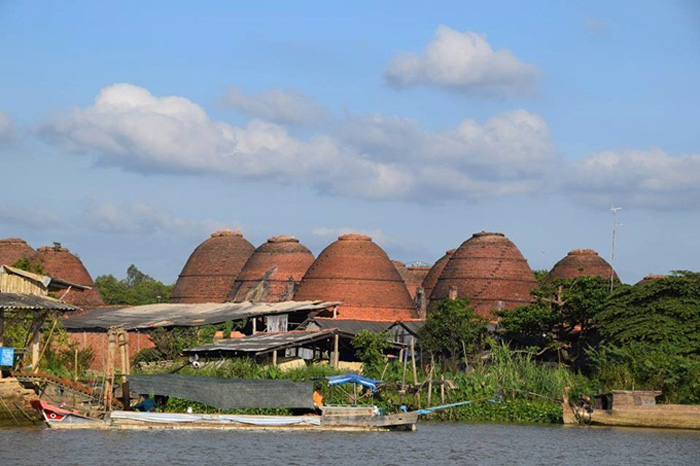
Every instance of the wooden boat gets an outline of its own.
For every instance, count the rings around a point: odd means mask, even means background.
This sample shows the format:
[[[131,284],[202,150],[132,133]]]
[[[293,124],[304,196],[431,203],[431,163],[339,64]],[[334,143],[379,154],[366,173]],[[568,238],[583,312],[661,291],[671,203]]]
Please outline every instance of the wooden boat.
[[[48,427],[59,429],[125,429],[129,430],[148,429],[196,429],[219,430],[311,430],[354,431],[415,430],[418,416],[418,411],[385,415],[379,414],[376,407],[325,407],[320,415],[279,416],[214,414],[174,413],[126,411],[114,411],[107,413],[101,418],[89,417],[78,412],[56,407],[40,400],[36,400],[33,405],[41,414]]]
[[[415,430],[419,411],[382,414],[376,406],[322,406],[319,414],[290,415],[286,416],[147,412],[119,410],[107,412],[98,417],[89,416],[77,411],[54,406],[39,399],[33,403],[49,427],[60,429],[201,429],[224,430],[311,430],[354,431]],[[242,380],[170,375],[131,376],[129,382],[136,392],[183,398],[203,402],[222,409],[251,408],[274,408],[285,407],[303,409],[315,413],[312,398],[313,384],[285,381],[261,380]]]
[[[596,395],[594,403],[575,404],[569,401],[567,387],[565,391],[562,404],[564,424],[665,428],[692,429],[700,429],[700,405],[656,404],[656,398],[662,393],[658,391],[630,390],[616,390],[606,393]]]

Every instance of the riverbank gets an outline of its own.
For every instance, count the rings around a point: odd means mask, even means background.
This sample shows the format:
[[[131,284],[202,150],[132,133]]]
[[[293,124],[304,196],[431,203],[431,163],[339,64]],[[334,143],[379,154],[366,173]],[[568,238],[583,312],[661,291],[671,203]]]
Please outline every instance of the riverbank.
[[[545,365],[533,360],[529,354],[509,351],[505,348],[495,348],[488,363],[478,364],[461,371],[445,371],[438,367],[416,367],[415,379],[411,368],[404,376],[404,368],[399,362],[390,362],[380,367],[364,367],[364,375],[385,381],[382,388],[372,396],[368,393],[327,386],[322,387],[326,404],[372,403],[391,412],[405,404],[411,410],[470,400],[474,403],[436,412],[428,416],[430,420],[437,421],[562,424],[561,396],[566,385],[582,391],[588,389],[588,380],[572,373],[564,367]],[[326,376],[337,375],[343,372],[326,365],[313,365],[284,370],[279,367],[257,365],[252,360],[238,359],[208,363],[198,369],[179,361],[149,369],[147,373],[169,373],[179,368],[178,373],[185,375],[253,379],[286,379],[298,381],[316,380],[322,382]],[[165,409],[182,412],[190,407],[196,412],[219,412],[215,408],[185,400],[171,399]],[[289,414],[284,410],[246,410],[247,414]]]

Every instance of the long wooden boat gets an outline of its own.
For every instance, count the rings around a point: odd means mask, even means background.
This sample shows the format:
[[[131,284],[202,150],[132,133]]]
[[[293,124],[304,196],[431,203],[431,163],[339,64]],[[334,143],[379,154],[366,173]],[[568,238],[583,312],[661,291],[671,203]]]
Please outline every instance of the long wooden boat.
[[[401,412],[393,414],[384,414],[375,406],[360,405],[348,406],[315,406],[312,399],[313,383],[278,380],[253,380],[182,376],[169,374],[130,376],[129,383],[135,393],[169,396],[205,403],[223,410],[254,408],[292,408],[312,414],[281,416],[152,412],[114,410],[95,416],[52,405],[42,400],[36,400],[32,406],[38,410],[49,427],[63,429],[220,429],[257,430],[322,430],[345,431],[415,430],[419,412]],[[350,381],[370,384],[375,381],[352,375]]]
[[[114,429],[137,430],[155,429],[224,430],[310,430],[333,431],[415,431],[418,415],[417,411],[381,415],[375,407],[324,407],[321,415],[276,416],[256,415],[206,414],[124,411],[112,411],[99,418],[89,417],[80,413],[51,405],[41,400],[36,400],[32,404],[41,414],[48,427],[58,429]]]
[[[567,387],[565,391],[562,404],[564,424],[665,428],[690,429],[700,429],[700,405],[656,404],[656,398],[662,393],[658,391],[628,390],[616,390],[595,396],[595,401],[591,403],[576,404],[569,401]]]

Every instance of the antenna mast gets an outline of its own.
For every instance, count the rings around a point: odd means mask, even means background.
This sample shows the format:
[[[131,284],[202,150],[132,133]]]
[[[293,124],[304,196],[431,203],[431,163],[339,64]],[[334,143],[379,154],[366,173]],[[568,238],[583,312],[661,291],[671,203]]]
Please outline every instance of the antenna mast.
[[[622,225],[616,222],[617,212],[623,208],[611,206],[610,210],[612,214],[612,236],[611,259],[610,284],[610,291],[612,292],[614,284],[614,276],[615,256],[616,238],[616,234],[617,226]]]

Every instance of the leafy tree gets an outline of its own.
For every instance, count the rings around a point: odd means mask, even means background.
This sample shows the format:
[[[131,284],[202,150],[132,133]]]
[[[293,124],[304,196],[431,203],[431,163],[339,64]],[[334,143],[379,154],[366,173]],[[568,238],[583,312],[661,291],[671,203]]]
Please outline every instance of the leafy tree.
[[[700,273],[677,271],[666,277],[624,289],[610,297],[604,309],[595,318],[595,322],[607,343],[589,353],[593,363],[593,375],[603,387],[611,389],[647,388],[661,390],[666,401],[696,403],[700,402]]]
[[[366,365],[370,366],[377,367],[383,364],[385,360],[384,351],[390,348],[391,344],[388,339],[386,333],[374,333],[367,330],[362,330],[352,339],[352,344],[355,349],[358,359]]]
[[[668,343],[674,346],[681,354],[694,354],[700,356],[700,273],[685,271],[675,271],[668,276],[622,290],[613,297],[605,308],[595,319],[602,335],[616,345],[625,345],[632,342],[644,342],[652,344]]]
[[[12,267],[29,272],[44,275],[45,273],[43,266],[39,263],[34,264],[30,262],[28,258],[24,257],[15,262]]]
[[[453,300],[447,299],[440,301],[434,309],[428,314],[425,324],[419,332],[420,343],[422,348],[454,364],[463,356],[465,357],[476,352],[480,347],[486,332],[486,320],[476,314],[474,310],[470,307],[469,300],[464,298],[458,298]]]
[[[212,324],[193,327],[183,327],[167,328],[161,327],[148,331],[149,336],[155,347],[145,349],[138,353],[134,358],[134,363],[167,360],[176,360],[181,356],[184,349],[194,347],[213,342],[216,331],[222,331],[224,335],[228,335],[232,330],[240,330],[246,326],[248,320],[244,319],[242,320],[230,321],[219,324]]]
[[[112,275],[103,275],[96,278],[95,283],[99,290],[106,304],[115,305],[142,305],[168,301],[174,285],[165,285],[142,272],[132,263],[127,270],[127,275],[125,279],[119,280]]]
[[[599,277],[581,277],[570,280],[559,280],[549,283],[545,283],[533,293],[535,300],[531,305],[520,307],[513,311],[501,311],[497,313],[501,318],[500,325],[505,336],[524,339],[531,344],[539,346],[544,351],[555,351],[560,362],[573,363],[581,354],[581,348],[591,341],[595,328],[593,319],[603,308],[611,293],[609,281]]]
[[[533,273],[538,284],[542,285],[550,272],[546,269],[539,269],[537,270],[533,270]]]

